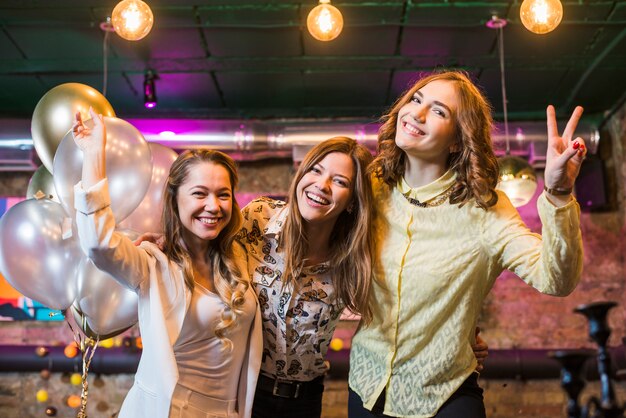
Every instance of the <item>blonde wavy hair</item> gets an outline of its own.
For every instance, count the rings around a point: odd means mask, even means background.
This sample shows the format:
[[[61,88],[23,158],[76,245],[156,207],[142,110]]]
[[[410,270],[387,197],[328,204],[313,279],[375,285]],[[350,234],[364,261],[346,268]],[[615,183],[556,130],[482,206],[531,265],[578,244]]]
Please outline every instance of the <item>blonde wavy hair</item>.
[[[297,278],[305,265],[308,248],[308,238],[304,231],[304,220],[299,210],[297,202],[297,187],[304,175],[308,172],[328,154],[336,152],[349,156],[353,163],[355,172],[351,201],[348,206],[351,210],[344,210],[339,216],[334,226],[329,243],[331,256],[329,263],[331,275],[337,296],[341,302],[353,312],[360,314],[365,323],[369,323],[373,317],[369,301],[372,276],[372,261],[374,257],[374,249],[372,227],[374,212],[373,194],[367,168],[372,160],[372,155],[364,146],[357,144],[355,140],[345,137],[335,137],[318,144],[307,153],[292,181],[288,197],[290,204],[289,214],[286,220],[281,239],[280,246],[285,252],[285,269],[283,273],[286,285]]]
[[[457,180],[450,198],[450,203],[463,205],[473,199],[479,207],[486,209],[496,204],[498,199],[495,187],[497,183],[499,170],[497,160],[492,148],[491,133],[492,123],[491,106],[479,89],[473,84],[465,73],[454,71],[445,71],[432,74],[419,80],[398,99],[381,119],[383,123],[379,131],[378,140],[378,155],[369,170],[390,187],[395,187],[403,176],[405,171],[406,157],[404,151],[396,145],[395,140],[399,110],[411,100],[416,92],[431,82],[438,80],[447,81],[454,84],[458,95],[459,105],[454,115],[456,126],[456,147],[449,157],[447,166],[457,172]]]
[[[242,315],[242,307],[245,301],[244,296],[248,288],[248,282],[241,277],[241,273],[234,260],[235,256],[233,246],[234,239],[242,224],[242,218],[238,204],[235,198],[234,191],[238,183],[238,176],[235,161],[225,154],[215,150],[200,149],[184,151],[176,160],[171,167],[164,190],[164,205],[161,219],[164,233],[164,252],[168,258],[176,262],[182,267],[185,283],[189,290],[193,291],[195,284],[191,259],[183,235],[184,226],[179,216],[177,201],[177,195],[179,188],[186,180],[190,171],[195,164],[210,163],[224,167],[229,174],[232,196],[232,213],[230,221],[220,233],[217,238],[211,241],[208,254],[212,267],[214,284],[220,298],[226,306],[222,314],[221,320],[215,328],[215,333],[218,338],[223,341],[226,349],[232,349],[232,343],[226,336],[226,331],[234,326],[238,315]]]

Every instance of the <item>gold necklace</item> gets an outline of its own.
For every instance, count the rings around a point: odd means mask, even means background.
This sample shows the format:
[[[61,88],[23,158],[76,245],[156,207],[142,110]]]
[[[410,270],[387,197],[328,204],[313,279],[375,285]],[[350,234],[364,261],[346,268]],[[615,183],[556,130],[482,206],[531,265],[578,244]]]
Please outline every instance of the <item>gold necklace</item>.
[[[409,196],[410,190],[403,194],[403,195],[411,205],[423,208],[429,207],[433,207],[438,206],[444,203],[451,195],[453,191],[453,187],[451,187],[446,190],[437,196],[425,202],[420,202],[420,201]]]

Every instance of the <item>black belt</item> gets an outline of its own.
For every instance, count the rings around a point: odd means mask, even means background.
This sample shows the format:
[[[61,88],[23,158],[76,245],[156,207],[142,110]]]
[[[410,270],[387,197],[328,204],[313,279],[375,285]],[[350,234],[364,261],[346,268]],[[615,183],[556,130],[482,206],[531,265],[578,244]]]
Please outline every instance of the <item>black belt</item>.
[[[309,397],[323,393],[324,389],[323,380],[324,382],[324,377],[322,376],[306,382],[285,380],[260,374],[258,378],[257,386],[257,390],[268,392],[275,396],[286,398],[296,398]]]

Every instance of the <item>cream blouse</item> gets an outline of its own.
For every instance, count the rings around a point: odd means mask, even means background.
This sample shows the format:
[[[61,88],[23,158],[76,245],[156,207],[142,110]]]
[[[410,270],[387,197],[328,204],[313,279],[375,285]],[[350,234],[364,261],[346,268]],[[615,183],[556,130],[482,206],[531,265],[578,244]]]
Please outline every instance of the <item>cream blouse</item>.
[[[539,198],[538,209],[543,225],[543,237],[530,231],[506,196],[499,191],[499,203],[485,211],[470,202],[462,207],[445,202],[435,207],[419,207],[408,202],[407,196],[424,202],[447,190],[455,181],[455,175],[450,171],[431,184],[411,190],[404,182],[391,190],[379,181],[374,182],[375,200],[383,213],[375,227],[378,247],[373,292],[375,301],[373,322],[358,331],[352,342],[349,385],[362,398],[367,409],[371,409],[381,392],[386,388],[385,415],[408,417],[433,417],[441,406],[476,368],[476,360],[471,347],[474,337],[474,329],[483,301],[502,271],[507,268],[542,293],[559,296],[571,293],[580,279],[582,268],[582,244],[579,223],[580,210],[575,200],[558,209],[543,195]]]

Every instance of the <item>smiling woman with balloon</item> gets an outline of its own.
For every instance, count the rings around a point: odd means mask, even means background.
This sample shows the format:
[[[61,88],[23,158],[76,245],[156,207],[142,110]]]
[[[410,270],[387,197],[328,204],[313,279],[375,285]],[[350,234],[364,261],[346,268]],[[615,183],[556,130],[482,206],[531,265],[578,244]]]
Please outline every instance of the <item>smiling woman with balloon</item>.
[[[172,166],[166,181],[162,222],[165,233],[164,250],[146,242],[137,247],[126,237],[116,231],[106,167],[107,119],[91,111],[93,125],[85,125],[78,113],[72,131],[75,143],[83,153],[82,180],[74,187],[74,202],[81,247],[99,269],[110,274],[122,284],[138,295],[138,318],[144,347],[134,384],[123,403],[119,417],[164,417],[184,416],[188,418],[212,416],[249,417],[261,359],[261,333],[259,308],[246,271],[246,255],[234,240],[241,223],[241,215],[233,193],[238,180],[234,161],[223,153],[209,150],[188,151],[180,155]]]

